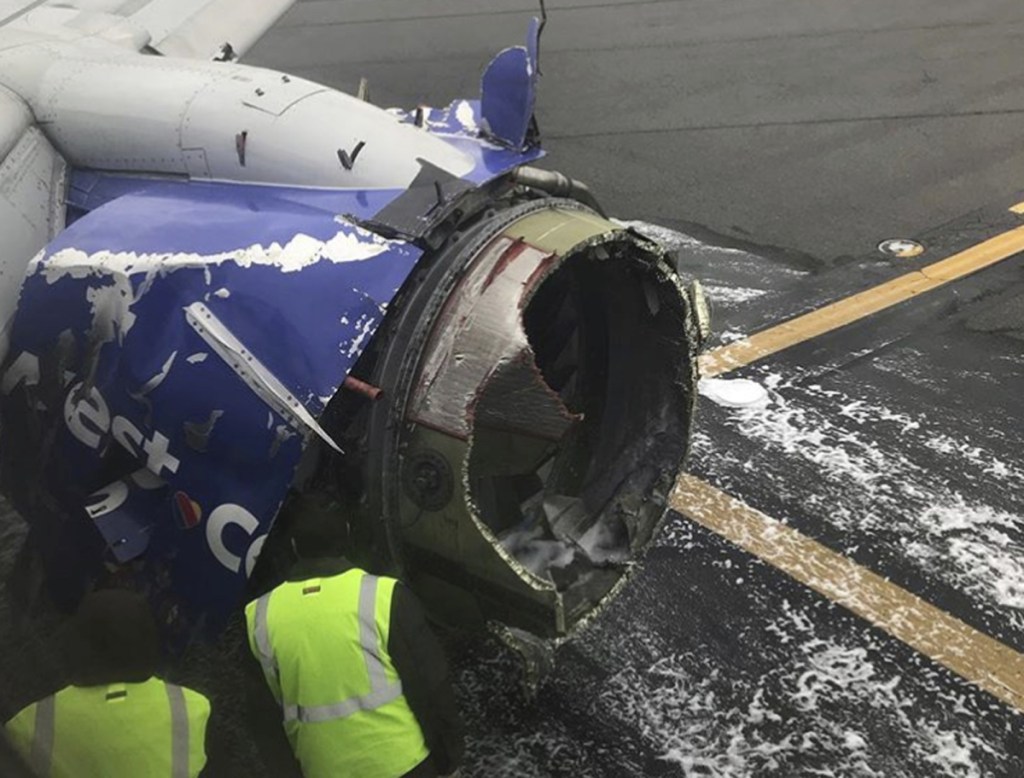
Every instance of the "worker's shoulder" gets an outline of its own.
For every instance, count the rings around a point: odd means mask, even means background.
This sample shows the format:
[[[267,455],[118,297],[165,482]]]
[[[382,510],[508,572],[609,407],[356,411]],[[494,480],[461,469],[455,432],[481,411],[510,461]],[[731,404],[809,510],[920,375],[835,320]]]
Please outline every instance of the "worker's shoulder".
[[[3,726],[9,737],[19,732],[29,724],[34,722],[35,712],[37,702],[32,702],[24,707],[4,722]]]
[[[53,699],[54,701],[68,690],[71,686],[66,686],[28,703],[16,713],[3,723],[3,727],[9,736],[26,729],[30,732],[34,729],[36,716],[39,703]]]
[[[196,701],[201,701],[208,705],[209,701],[205,694],[188,686],[180,685],[179,687],[182,691],[184,695],[189,702]]]
[[[201,692],[188,686],[177,684],[159,679],[154,679],[166,684],[167,687],[180,689],[185,701],[187,710],[195,714],[201,714],[208,718],[211,708],[211,703],[208,697]]]

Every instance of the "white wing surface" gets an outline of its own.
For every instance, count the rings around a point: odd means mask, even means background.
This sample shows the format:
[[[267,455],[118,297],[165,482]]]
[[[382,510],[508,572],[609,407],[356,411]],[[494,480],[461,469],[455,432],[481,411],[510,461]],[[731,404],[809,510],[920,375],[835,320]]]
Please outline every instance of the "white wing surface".
[[[95,37],[137,52],[198,59],[233,58],[244,54],[295,0],[0,0],[0,52],[9,53],[52,41],[72,43]],[[52,142],[36,122],[47,117],[34,115],[25,96],[14,93],[19,75],[5,62],[0,68],[0,76],[6,76],[7,86],[0,86],[0,312],[0,362],[6,353],[8,333],[28,261],[65,227],[64,217],[67,163],[61,152],[59,141]]]
[[[151,47],[163,55],[207,60],[224,57],[233,58],[241,56],[291,7],[295,0],[0,0],[0,27],[30,20],[35,9],[59,8],[63,11],[76,10],[84,14],[122,17],[149,34]],[[55,17],[45,16],[47,21]]]
[[[149,31],[153,40],[152,46],[161,53],[170,56],[211,59],[221,56],[226,43],[235,56],[242,56],[290,7],[295,0],[149,0],[131,15],[132,21]],[[124,4],[137,7],[141,4],[137,1]]]

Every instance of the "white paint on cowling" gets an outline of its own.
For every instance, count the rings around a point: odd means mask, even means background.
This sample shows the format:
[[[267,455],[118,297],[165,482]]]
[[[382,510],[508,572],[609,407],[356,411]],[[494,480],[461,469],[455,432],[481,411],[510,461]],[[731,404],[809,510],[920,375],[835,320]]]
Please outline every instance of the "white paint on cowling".
[[[243,180],[323,187],[406,188],[420,171],[419,159],[425,159],[459,177],[472,170],[472,160],[454,147],[368,103],[301,79],[291,78],[286,84],[278,73],[247,68],[237,73],[248,80],[223,79],[208,85],[197,94],[182,125],[181,140],[183,147],[205,149],[211,179]],[[246,167],[240,168],[235,144],[235,134],[246,130]],[[353,155],[360,143],[364,143],[349,171],[340,162],[338,151]]]
[[[22,97],[45,127],[49,139],[76,166],[116,171],[186,175],[191,178],[306,187],[378,189],[407,187],[419,172],[421,158],[458,177],[471,171],[473,160],[449,144],[375,106],[307,80],[264,69],[226,63],[211,63],[141,55],[91,37],[87,42],[58,38],[0,51],[0,82]],[[364,143],[349,171],[339,160],[339,149],[352,156],[360,142]],[[245,132],[244,164],[235,142]]]

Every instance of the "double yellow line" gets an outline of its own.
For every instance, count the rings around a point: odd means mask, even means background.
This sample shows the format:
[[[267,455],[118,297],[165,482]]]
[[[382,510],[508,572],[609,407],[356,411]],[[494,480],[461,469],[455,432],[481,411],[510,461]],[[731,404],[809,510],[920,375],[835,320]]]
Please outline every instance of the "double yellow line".
[[[933,290],[1005,260],[1024,250],[1024,225],[983,242],[948,258],[891,280],[864,291],[762,331],[742,340],[707,352],[700,359],[701,374],[706,377],[713,377],[738,368],[896,305],[920,294]],[[1020,211],[1024,215],[1024,203]]]
[[[670,507],[837,603],[1019,711],[1024,711],[1024,655],[784,524],[761,513],[694,476],[682,474],[670,498]],[[741,341],[709,351],[699,360],[703,377],[718,376],[815,337],[837,329],[979,271],[1024,252],[1024,225],[1010,230],[959,253],[753,335]],[[1024,217],[1024,202],[1009,209]]]

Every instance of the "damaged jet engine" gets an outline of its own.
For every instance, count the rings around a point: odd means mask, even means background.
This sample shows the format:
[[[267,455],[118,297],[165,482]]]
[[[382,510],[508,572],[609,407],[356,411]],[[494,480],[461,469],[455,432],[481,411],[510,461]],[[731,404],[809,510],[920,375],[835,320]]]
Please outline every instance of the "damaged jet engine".
[[[380,400],[368,405],[350,392],[338,396],[360,437],[342,436],[341,445],[358,458],[367,483],[364,523],[386,515],[390,546],[399,549],[418,592],[459,621],[498,621],[549,637],[561,636],[609,594],[657,528],[686,447],[693,407],[694,355],[688,304],[662,251],[578,204],[524,192],[503,202],[441,250],[420,284],[411,286],[377,348],[355,370],[384,392]]]
[[[534,115],[539,25],[534,22],[526,45],[501,52],[484,73],[481,97],[441,109],[387,110],[301,79],[232,62],[176,59],[149,43],[144,31],[104,35],[104,19],[56,34],[51,29],[70,8],[20,18],[18,45],[0,45],[0,218],[21,213],[31,228],[15,233],[4,268],[9,279],[0,402],[0,485],[28,522],[54,598],[69,607],[97,580],[122,580],[147,592],[172,643],[219,626],[241,603],[250,579],[287,551],[284,522],[271,530],[289,490],[320,489],[325,476],[353,496],[340,520],[351,522],[354,552],[379,570],[402,574],[443,619],[471,625],[500,624],[548,639],[566,636],[618,588],[665,518],[667,496],[687,451],[706,310],[697,285],[684,289],[662,247],[606,218],[583,184],[531,166],[542,154]]]

